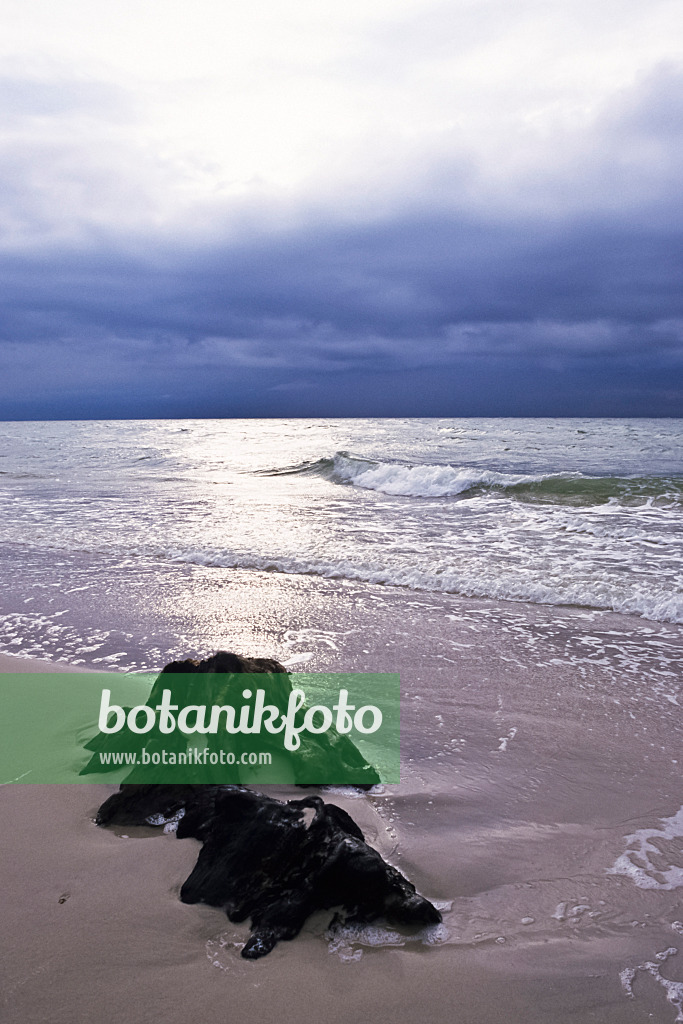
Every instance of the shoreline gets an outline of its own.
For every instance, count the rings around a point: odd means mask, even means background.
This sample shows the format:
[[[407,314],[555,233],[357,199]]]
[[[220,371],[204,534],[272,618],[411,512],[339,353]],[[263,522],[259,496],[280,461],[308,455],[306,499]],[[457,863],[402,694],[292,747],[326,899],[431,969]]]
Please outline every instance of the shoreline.
[[[0,673],[31,672],[65,672],[69,673],[76,672],[89,672],[97,670],[89,667],[76,666],[63,662],[57,662],[20,655],[16,655],[6,651],[0,651]]]

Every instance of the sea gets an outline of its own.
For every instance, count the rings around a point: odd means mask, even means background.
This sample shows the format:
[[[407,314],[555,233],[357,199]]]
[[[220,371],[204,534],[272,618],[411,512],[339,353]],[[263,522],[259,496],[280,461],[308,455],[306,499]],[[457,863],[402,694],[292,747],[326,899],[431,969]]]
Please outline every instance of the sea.
[[[214,585],[229,584],[236,570],[369,583],[416,593],[443,593],[494,600],[612,610],[659,622],[683,622],[683,421],[668,419],[273,419],[16,422],[0,424],[0,561],[6,585],[0,604],[0,645],[10,652],[78,663],[107,659],[107,664],[128,669],[153,667],[154,658],[184,649],[202,649],[207,639],[199,617],[190,615],[179,630],[177,602],[192,606],[192,588],[201,590],[209,574]],[[135,621],[143,608],[147,649],[139,645]],[[107,595],[127,590],[128,598],[111,604]]]
[[[427,1020],[446,1020],[456,1002],[466,1020],[620,1024],[683,1021],[683,457],[683,421],[670,419],[440,419],[152,420],[0,423],[0,652],[71,666],[130,672],[157,670],[170,660],[225,650],[278,658],[293,672],[399,672],[401,679],[401,783],[360,794],[348,790],[327,795],[350,812],[373,845],[442,908],[444,923],[432,934],[403,935],[379,925],[326,933],[315,923],[281,953],[294,963],[302,950],[322,979],[343,968],[344,992],[370,993],[383,981],[392,1019],[404,1020],[401,995],[407,969],[429,989]],[[205,908],[180,933],[172,845],[162,907],[165,936],[174,936],[173,963],[182,965],[189,986],[209,967],[235,985],[252,986],[239,953],[246,929]],[[154,933],[137,927],[126,932],[125,947],[141,938],[126,970],[150,991],[162,991],[170,973]],[[91,837],[94,797],[69,797],[96,872],[105,839]],[[107,837],[106,871],[119,859],[164,841],[147,835],[133,841],[127,834]],[[78,965],[107,960],[88,931]]]

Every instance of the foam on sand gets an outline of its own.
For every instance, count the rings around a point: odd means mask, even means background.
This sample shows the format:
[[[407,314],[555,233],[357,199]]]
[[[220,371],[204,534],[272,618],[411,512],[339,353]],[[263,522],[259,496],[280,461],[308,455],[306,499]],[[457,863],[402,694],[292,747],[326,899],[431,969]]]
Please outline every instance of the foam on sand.
[[[357,962],[362,958],[363,947],[373,948],[402,947],[409,943],[416,943],[429,947],[443,944],[450,938],[450,932],[442,922],[441,924],[427,926],[412,934],[404,934],[389,927],[376,924],[344,924],[331,927],[326,934],[329,952],[338,956],[344,962]],[[445,902],[444,907],[452,905]]]
[[[631,878],[635,885],[642,889],[652,889],[671,890],[683,887],[683,806],[671,817],[660,819],[660,824],[657,828],[641,829],[625,837],[627,842],[627,849],[607,872],[610,874],[620,874]],[[668,863],[672,858],[675,863]]]
[[[676,955],[678,951],[676,947],[671,947],[656,954],[654,961],[648,961],[633,968],[627,968],[621,971],[619,975],[623,989],[628,997],[634,999],[633,985],[638,972],[648,973],[665,989],[667,1001],[678,1011],[674,1020],[678,1024],[683,1021],[683,982],[673,981],[662,976],[661,967],[669,958]]]

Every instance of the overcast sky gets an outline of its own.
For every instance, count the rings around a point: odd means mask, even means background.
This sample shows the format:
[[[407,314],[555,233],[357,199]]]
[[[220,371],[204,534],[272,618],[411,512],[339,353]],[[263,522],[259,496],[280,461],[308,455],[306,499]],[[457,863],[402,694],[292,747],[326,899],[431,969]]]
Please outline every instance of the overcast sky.
[[[683,415],[682,167],[683,163],[683,5],[677,0],[203,0],[4,0],[0,17],[0,418],[298,415]]]

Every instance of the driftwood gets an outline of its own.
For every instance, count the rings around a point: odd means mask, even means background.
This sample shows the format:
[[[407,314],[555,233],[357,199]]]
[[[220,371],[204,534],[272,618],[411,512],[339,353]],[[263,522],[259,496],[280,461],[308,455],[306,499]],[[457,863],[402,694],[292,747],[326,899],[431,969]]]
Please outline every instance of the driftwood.
[[[315,796],[285,803],[240,787],[200,786],[124,786],[100,807],[97,824],[157,824],[183,810],[177,833],[179,838],[194,837],[203,843],[196,866],[183,885],[180,896],[184,903],[204,903],[223,909],[233,923],[251,918],[252,933],[241,954],[252,960],[268,954],[280,940],[294,938],[314,910],[340,908],[350,922],[370,922],[382,917],[398,925],[421,926],[438,923],[442,916],[430,902],[418,894],[411,883],[366,843],[359,827],[344,810]]]

